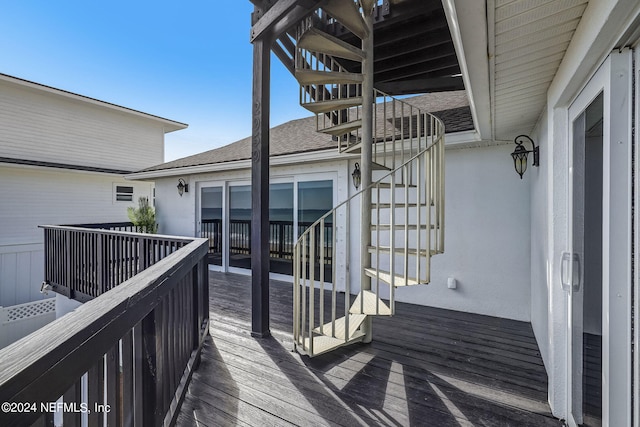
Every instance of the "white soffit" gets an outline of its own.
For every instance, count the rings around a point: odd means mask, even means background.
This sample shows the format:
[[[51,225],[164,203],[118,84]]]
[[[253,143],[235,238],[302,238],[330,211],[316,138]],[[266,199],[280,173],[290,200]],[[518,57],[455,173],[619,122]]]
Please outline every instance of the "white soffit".
[[[495,0],[487,2],[495,4],[493,10],[488,10],[490,67],[494,138],[500,140],[510,140],[519,134],[531,132],[546,105],[546,97],[549,86],[554,77],[579,22],[587,5],[587,0]]]

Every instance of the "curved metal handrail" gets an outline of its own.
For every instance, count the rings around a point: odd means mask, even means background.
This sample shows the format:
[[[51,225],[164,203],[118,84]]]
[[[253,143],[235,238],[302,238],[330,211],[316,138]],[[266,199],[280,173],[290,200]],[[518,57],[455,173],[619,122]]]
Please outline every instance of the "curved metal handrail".
[[[321,296],[325,292],[324,252],[316,257],[316,228],[320,225],[323,231],[326,219],[333,216],[333,235],[331,239],[332,260],[336,260],[335,252],[337,239],[336,234],[338,213],[342,208],[347,210],[347,228],[349,223],[348,212],[350,203],[367,191],[377,190],[378,198],[376,202],[377,230],[374,250],[377,267],[381,264],[380,247],[380,209],[389,209],[389,259],[390,267],[389,277],[394,280],[394,256],[398,253],[404,253],[403,275],[406,283],[426,283],[429,279],[428,261],[431,255],[444,251],[444,161],[444,124],[439,118],[414,106],[376,91],[396,102],[406,104],[410,112],[409,124],[415,114],[417,118],[417,154],[413,154],[379,179],[357,192],[331,209],[319,218],[299,236],[294,245],[294,341],[298,350],[312,356],[319,353],[314,351],[314,339],[308,338],[319,332],[327,337],[347,343],[353,336],[349,323],[349,316],[345,316],[341,325],[337,323],[336,265],[332,265],[331,321],[325,324],[325,314],[324,297],[320,297],[318,303],[320,312],[318,325],[315,319],[315,285],[319,285]],[[413,249],[408,248],[409,210],[409,181],[415,171],[416,177],[417,197],[416,210],[417,247]],[[395,203],[395,189],[391,190],[391,203],[382,204],[380,200],[380,188],[391,179],[391,188],[395,187],[395,176],[401,173],[405,197],[404,202]],[[401,151],[406,149],[404,130],[401,128],[400,139],[396,139],[397,134],[392,135],[392,151],[383,150],[382,156],[393,156],[394,162],[399,142]],[[394,229],[403,225],[405,230],[404,248],[396,249]],[[348,278],[345,284],[344,313],[349,312],[350,300],[350,288]],[[415,255],[417,279],[410,279],[408,258]],[[396,225],[393,212],[398,208],[404,209],[404,222]],[[378,267],[373,275],[363,267],[360,274],[368,274],[380,281],[381,273]],[[426,206],[427,225],[421,224],[421,206]],[[324,251],[325,232],[320,232],[320,247]],[[422,117],[429,120],[428,135],[426,125],[418,126]],[[425,203],[421,204],[423,179],[428,186],[424,187]],[[393,313],[393,285],[390,294],[391,313]],[[371,142],[375,144],[385,144],[389,142],[385,136],[381,142]],[[423,226],[426,231],[423,243],[420,237]],[[427,272],[424,280],[419,277],[423,269]],[[316,258],[321,259],[318,263],[319,271],[316,276]],[[421,254],[426,255],[426,263],[420,261]],[[394,119],[406,120],[407,116],[395,117],[394,109]],[[414,141],[412,128],[408,139]],[[379,299],[379,284],[375,294]],[[430,237],[433,229],[436,237]],[[424,136],[420,136],[420,130],[424,131]],[[380,307],[376,304],[376,313]],[[347,257],[349,251],[347,242]]]

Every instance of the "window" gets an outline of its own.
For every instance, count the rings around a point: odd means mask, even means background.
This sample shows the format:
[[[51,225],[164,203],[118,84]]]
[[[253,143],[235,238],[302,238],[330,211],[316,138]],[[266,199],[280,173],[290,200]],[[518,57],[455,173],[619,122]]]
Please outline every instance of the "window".
[[[118,201],[130,202],[133,201],[133,196],[134,190],[132,186],[124,186],[116,185],[115,190],[115,200]]]

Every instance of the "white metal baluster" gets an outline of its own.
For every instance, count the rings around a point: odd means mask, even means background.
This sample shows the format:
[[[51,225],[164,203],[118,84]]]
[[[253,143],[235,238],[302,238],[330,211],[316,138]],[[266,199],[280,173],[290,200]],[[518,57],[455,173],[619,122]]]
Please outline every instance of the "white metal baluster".
[[[294,347],[296,347],[298,343],[298,330],[299,320],[298,316],[299,300],[299,293],[298,260],[298,249],[299,249],[298,245],[294,245],[293,252],[293,275],[294,279],[293,292],[293,325]]]
[[[391,173],[391,182],[390,186],[391,190],[390,195],[390,204],[391,208],[389,216],[389,222],[391,225],[389,233],[390,267],[390,276],[391,280],[390,289],[390,303],[391,315],[395,314],[395,261],[396,255],[395,248],[396,248],[395,239],[395,173]]]
[[[332,299],[331,297],[332,305],[331,309],[332,311],[332,325],[331,336],[336,337],[335,327],[336,315],[336,294],[337,290],[336,287],[336,264],[337,260],[336,253],[336,239],[337,219],[336,210],[332,215],[332,256],[331,260],[332,272]]]
[[[325,221],[323,217],[320,222],[320,244],[319,248],[320,252],[320,258],[319,262],[320,272],[320,298],[319,302],[320,306],[320,333],[324,334],[324,302],[324,290],[325,286],[324,279],[325,252],[325,233],[324,229]]]
[[[307,308],[306,296],[308,284],[307,283],[307,243],[307,237],[308,235],[306,231],[303,235],[302,244],[302,274],[303,280],[301,289],[302,295],[302,300],[301,307],[302,311],[301,320],[301,339],[303,351],[307,350],[306,346],[305,337],[305,329],[307,318],[306,314]]]
[[[351,294],[350,289],[351,280],[350,282],[350,266],[349,259],[347,256],[346,263],[346,271],[345,290],[344,301],[345,309],[344,307],[345,323],[345,331],[349,331],[349,312],[351,303],[350,298]],[[346,213],[345,214],[345,231],[346,229],[345,237],[346,235],[345,253],[348,254],[350,253],[350,244],[349,240],[350,232],[350,202],[347,202],[345,206]],[[345,332],[345,343],[348,339],[348,332]],[[334,225],[336,220],[334,219]]]
[[[396,161],[396,153],[397,145],[396,147],[397,139],[397,133],[395,129],[396,121],[396,104],[395,99],[391,99],[392,105],[392,124],[393,134],[392,139],[393,137],[392,150],[393,150],[392,155],[392,169],[395,169]],[[385,100],[386,102],[386,98],[385,96]]]
[[[405,153],[406,149],[405,144],[406,143],[405,138],[405,134],[404,121],[405,117],[404,112],[405,107],[404,103],[400,103],[401,108],[400,123],[401,146],[402,147],[401,152],[401,161],[403,165],[405,162]],[[404,173],[401,173],[401,177],[403,184],[404,182]]]
[[[440,192],[439,198],[440,202],[440,219],[439,226],[440,252],[444,252],[444,226],[445,222],[444,209],[444,204],[445,200],[444,191],[445,191],[444,182],[444,134],[441,134],[439,142],[439,147],[440,152],[439,159],[440,167],[438,179],[439,182]]]
[[[315,323],[315,268],[315,226],[312,226],[310,230],[310,236],[309,241],[310,245],[309,250],[310,255],[309,258],[310,283],[309,290],[309,349],[311,355],[315,354],[313,348],[314,348],[313,331]]]
[[[415,277],[419,284],[421,275],[420,273],[421,259],[420,253],[421,245],[421,239],[422,227],[420,203],[420,193],[422,184],[421,175],[421,156],[418,156],[414,161],[416,164],[416,234],[416,254],[415,258],[416,262],[416,273]],[[420,111],[418,111],[417,122],[418,140],[420,140],[421,131],[424,130],[424,124],[420,116]],[[430,226],[426,225],[426,233],[429,233]],[[426,131],[425,133],[425,140],[426,138]]]
[[[379,305],[380,297],[379,293],[380,285],[380,254],[379,250],[380,244],[380,228],[379,225],[376,229],[376,244],[375,248],[376,270],[376,314],[379,314]],[[380,225],[380,212],[381,208],[380,189],[380,185],[378,184],[375,186],[376,190],[376,223]]]
[[[409,180],[408,176],[409,170],[409,166],[405,165],[403,168],[404,182],[404,244],[404,258],[403,273],[405,284],[408,280],[408,273],[409,267],[408,263],[409,255],[408,247],[409,237],[409,212],[407,203],[409,190]]]
[[[426,278],[427,284],[430,280],[430,270],[431,268],[430,263],[432,243],[431,236],[432,210],[431,205],[428,203],[432,196],[431,193],[431,183],[427,182],[425,186],[425,202],[427,203],[426,210],[426,222],[428,230],[426,235],[427,241],[425,245],[426,249],[426,254],[425,254],[427,261],[427,269]],[[431,168],[431,161],[432,153],[430,149],[425,152],[425,167],[428,169],[425,172],[425,176],[429,177]]]

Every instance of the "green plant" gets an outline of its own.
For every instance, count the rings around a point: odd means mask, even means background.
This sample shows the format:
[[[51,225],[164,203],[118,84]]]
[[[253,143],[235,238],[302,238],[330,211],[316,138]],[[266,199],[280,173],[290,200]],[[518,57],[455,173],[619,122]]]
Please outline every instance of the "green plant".
[[[155,210],[149,205],[149,201],[147,197],[140,197],[138,201],[139,206],[138,208],[130,207],[127,210],[128,216],[131,222],[137,227],[140,232],[153,234],[157,232],[157,226],[155,218]]]

